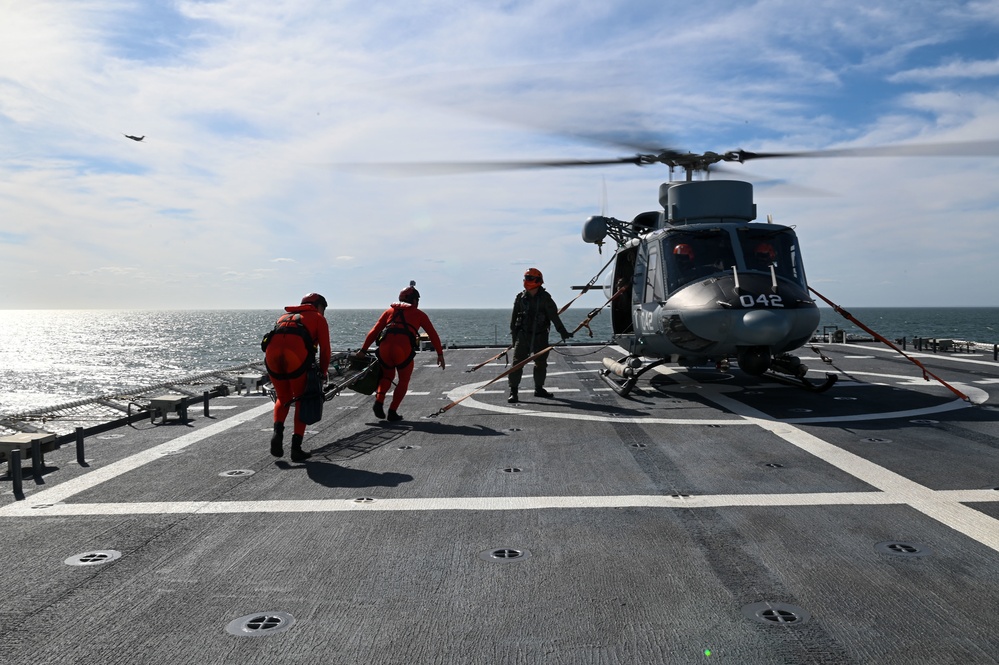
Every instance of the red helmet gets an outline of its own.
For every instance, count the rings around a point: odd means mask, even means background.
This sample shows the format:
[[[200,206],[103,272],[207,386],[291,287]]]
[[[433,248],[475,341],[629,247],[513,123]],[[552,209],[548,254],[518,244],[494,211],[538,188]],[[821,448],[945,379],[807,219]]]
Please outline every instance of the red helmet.
[[[770,243],[764,242],[759,242],[753,250],[757,258],[772,262],[776,260],[776,252],[774,248]]]
[[[399,301],[414,305],[420,298],[420,293],[414,286],[410,286],[401,291],[399,295]]]
[[[689,245],[684,243],[680,243],[675,246],[672,253],[677,256],[682,256],[691,261],[694,261],[695,256],[693,248]]]
[[[525,284],[531,282],[535,283],[538,285],[543,284],[543,276],[540,270],[536,268],[530,268],[525,271],[524,276],[524,280]]]
[[[309,293],[301,298],[301,304],[311,304],[318,309],[327,309],[328,304],[325,298],[321,295],[317,293]]]

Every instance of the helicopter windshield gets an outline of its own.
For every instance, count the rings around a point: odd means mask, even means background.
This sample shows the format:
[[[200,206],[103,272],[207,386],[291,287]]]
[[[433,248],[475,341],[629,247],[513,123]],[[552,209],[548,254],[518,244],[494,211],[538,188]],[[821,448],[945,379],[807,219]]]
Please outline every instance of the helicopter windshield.
[[[800,252],[796,235],[788,228],[776,230],[764,228],[747,228],[738,230],[745,268],[749,271],[759,271],[769,273],[772,265],[777,276],[806,286]]]
[[[669,293],[688,283],[731,268],[736,262],[729,233],[722,229],[670,231],[663,241],[663,262],[665,267],[667,288]]]

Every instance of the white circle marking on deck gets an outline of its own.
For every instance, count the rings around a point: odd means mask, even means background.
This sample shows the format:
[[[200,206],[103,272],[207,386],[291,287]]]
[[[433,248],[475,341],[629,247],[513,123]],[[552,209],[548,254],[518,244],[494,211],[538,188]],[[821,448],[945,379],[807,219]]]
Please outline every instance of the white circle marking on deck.
[[[870,412],[846,415],[781,418],[767,414],[761,417],[774,421],[792,424],[802,424],[826,422],[851,422],[890,418],[909,418],[947,412],[972,406],[959,398],[935,406],[890,412]],[[569,412],[544,411],[528,408],[523,401],[520,406],[509,406],[478,401],[474,396],[465,399],[459,406],[466,406],[496,413],[503,413],[529,417],[538,417],[582,421],[606,422],[609,416]],[[723,425],[744,425],[746,421],[731,418],[707,419],[673,418],[650,416],[613,416],[613,422],[660,424]],[[729,384],[704,383],[700,384],[685,383],[667,388],[670,393],[696,393],[717,402],[716,396],[729,395],[748,391],[743,388]],[[897,386],[937,387],[946,390],[943,386],[935,382],[930,386],[925,381],[910,376],[863,372],[852,372],[850,374],[892,379]],[[489,382],[484,381],[453,388],[446,397],[454,402]],[[971,398],[973,404],[981,404],[988,400],[988,392],[972,386],[954,384]],[[668,375],[684,373],[672,368],[657,367],[656,371]],[[570,371],[549,373],[549,377],[568,374],[588,373],[593,370]],[[852,386],[863,386],[853,381]]]

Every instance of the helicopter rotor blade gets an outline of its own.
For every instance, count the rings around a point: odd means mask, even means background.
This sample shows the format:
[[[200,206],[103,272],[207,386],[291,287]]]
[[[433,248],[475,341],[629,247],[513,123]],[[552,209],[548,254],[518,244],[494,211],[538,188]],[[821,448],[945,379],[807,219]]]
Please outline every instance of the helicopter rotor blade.
[[[667,149],[618,158],[583,160],[474,161],[439,162],[374,162],[333,164],[333,168],[341,170],[390,173],[398,175],[411,176],[510,171],[549,168],[568,168],[628,164],[642,166],[657,164],[684,169],[688,174],[695,171],[706,172],[710,169],[717,170],[720,162],[743,162],[761,159],[843,157],[954,157],[999,156],[999,139],[980,141],[912,144],[805,151],[771,152],[753,152],[740,149],[723,153],[706,152],[699,154]]]
[[[339,170],[389,172],[398,174],[415,176],[426,175],[456,174],[470,172],[488,172],[526,170],[542,168],[564,168],[624,164],[643,164],[642,156],[592,160],[553,160],[521,161],[467,161],[445,162],[373,162],[340,164],[332,165]]]
[[[886,146],[834,149],[811,151],[770,152],[754,152],[739,150],[726,153],[725,161],[743,162],[758,159],[787,158],[842,157],[948,157],[971,156],[999,156],[999,140],[951,142],[920,144],[907,144]]]

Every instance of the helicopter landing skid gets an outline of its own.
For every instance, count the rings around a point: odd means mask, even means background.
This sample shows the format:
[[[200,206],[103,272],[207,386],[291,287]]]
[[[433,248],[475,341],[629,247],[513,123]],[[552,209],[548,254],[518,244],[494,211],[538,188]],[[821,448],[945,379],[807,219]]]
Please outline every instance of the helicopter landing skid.
[[[637,383],[643,374],[652,369],[668,362],[668,359],[660,359],[645,366],[631,373],[622,380],[616,378],[616,374],[609,369],[605,369],[600,372],[601,376],[608,385],[618,394],[623,397],[628,397],[630,393]]]
[[[818,393],[824,392],[831,388],[836,382],[838,378],[837,374],[825,373],[825,380],[820,384],[816,384],[803,377],[793,377],[772,372],[766,372],[761,376],[784,384],[802,388],[809,392]]]

